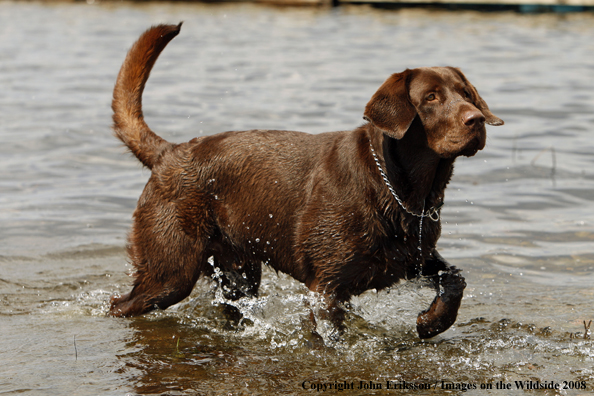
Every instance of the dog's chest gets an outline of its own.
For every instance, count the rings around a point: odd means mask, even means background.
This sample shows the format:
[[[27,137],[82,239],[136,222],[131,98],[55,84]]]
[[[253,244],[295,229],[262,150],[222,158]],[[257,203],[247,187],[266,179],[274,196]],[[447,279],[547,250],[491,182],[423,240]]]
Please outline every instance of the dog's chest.
[[[434,221],[426,217],[422,219],[411,216],[401,220],[397,227],[391,228],[392,236],[388,238],[388,242],[383,249],[383,260],[388,267],[404,268],[406,273],[417,273],[424,264],[425,257],[428,257],[436,246],[441,230],[441,226],[440,221]]]

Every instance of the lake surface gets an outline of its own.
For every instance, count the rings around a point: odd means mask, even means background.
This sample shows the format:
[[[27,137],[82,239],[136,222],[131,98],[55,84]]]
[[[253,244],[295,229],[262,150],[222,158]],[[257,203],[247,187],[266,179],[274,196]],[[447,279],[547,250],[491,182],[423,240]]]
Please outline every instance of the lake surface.
[[[172,395],[333,394],[389,394],[393,393],[436,394],[444,387],[454,394],[524,394],[517,386],[561,386],[569,389],[546,390],[538,394],[590,394],[594,388],[594,344],[584,333],[584,323],[594,318],[594,14],[537,15],[412,9],[388,10],[351,6],[332,9],[267,7],[246,4],[72,3],[0,2],[0,394],[63,395],[167,394]],[[226,130],[259,128],[300,130],[315,133],[353,128],[361,124],[364,105],[389,74],[411,67],[445,65],[460,66],[505,126],[488,128],[487,148],[472,158],[459,159],[442,214],[444,231],[438,246],[443,256],[463,270],[468,284],[456,324],[434,340],[420,341],[415,332],[415,318],[433,299],[433,292],[418,282],[405,283],[382,292],[368,292],[350,302],[346,335],[334,341],[321,321],[322,343],[312,340],[308,317],[318,298],[287,276],[265,270],[260,298],[235,303],[244,318],[237,323],[227,315],[215,282],[201,279],[190,298],[169,309],[132,319],[106,318],[109,296],[130,289],[125,243],[136,201],[149,175],[111,134],[110,96],[116,76],[129,45],[151,24],[184,21],[183,29],[158,61],[143,97],[147,123],[164,138],[177,142]]]

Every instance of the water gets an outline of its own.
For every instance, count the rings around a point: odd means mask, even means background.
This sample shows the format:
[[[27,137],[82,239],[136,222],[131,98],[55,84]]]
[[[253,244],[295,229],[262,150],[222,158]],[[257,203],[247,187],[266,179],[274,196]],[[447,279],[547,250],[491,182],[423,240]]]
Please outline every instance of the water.
[[[318,394],[315,386],[354,387],[342,394],[389,394],[388,383],[451,386],[453,394],[484,394],[480,386],[493,386],[492,394],[520,394],[515,381],[538,381],[588,389],[546,390],[545,394],[588,394],[594,389],[594,345],[584,337],[584,321],[594,320],[594,201],[594,40],[593,14],[538,15],[416,10],[379,10],[363,6],[332,9],[282,8],[247,5],[0,2],[0,394],[79,395],[114,394]],[[149,176],[110,133],[110,96],[117,72],[129,45],[151,24],[184,20],[183,30],[160,57],[145,93],[145,113],[150,126],[170,141],[185,141],[195,136],[233,129],[278,128],[318,132],[353,128],[361,123],[363,107],[388,74],[412,67],[443,64],[461,67],[505,126],[489,129],[487,148],[471,159],[460,159],[446,196],[440,252],[463,271],[468,283],[457,323],[439,337],[422,343],[414,330],[415,316],[430,303],[434,293],[418,283],[407,283],[379,293],[371,291],[351,301],[345,337],[334,341],[325,322],[318,323],[324,340],[312,338],[308,312],[320,306],[316,296],[288,277],[265,270],[261,298],[236,303],[244,318],[238,322],[226,312],[213,281],[201,280],[190,298],[170,309],[128,320],[105,317],[110,294],[130,289],[124,245],[136,199]],[[362,382],[380,389],[356,390]],[[437,394],[437,390],[415,390],[415,394]]]

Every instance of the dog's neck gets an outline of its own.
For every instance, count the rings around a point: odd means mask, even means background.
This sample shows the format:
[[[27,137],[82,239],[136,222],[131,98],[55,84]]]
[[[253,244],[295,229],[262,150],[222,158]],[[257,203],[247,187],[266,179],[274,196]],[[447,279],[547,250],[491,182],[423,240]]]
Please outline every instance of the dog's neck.
[[[382,148],[387,174],[398,194],[406,204],[409,210],[420,212],[425,208],[433,207],[443,202],[445,189],[452,175],[454,159],[442,159],[434,151],[429,148],[425,131],[418,117],[413,122],[407,132],[402,139],[398,140],[383,135]]]

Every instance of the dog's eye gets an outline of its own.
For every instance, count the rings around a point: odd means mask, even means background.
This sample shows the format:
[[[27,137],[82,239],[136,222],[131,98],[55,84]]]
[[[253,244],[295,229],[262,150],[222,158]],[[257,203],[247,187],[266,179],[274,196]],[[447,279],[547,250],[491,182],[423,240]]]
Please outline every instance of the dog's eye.
[[[430,94],[426,97],[427,102],[428,101],[434,101],[436,99],[436,95],[432,93]]]
[[[467,89],[464,89],[464,92],[466,99],[472,99],[472,95],[470,93]]]

